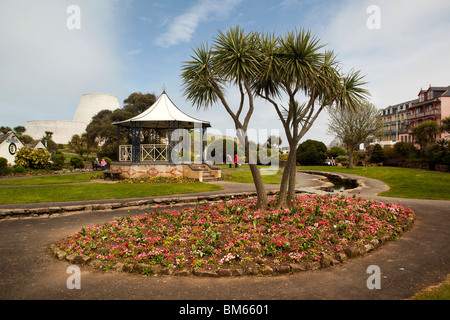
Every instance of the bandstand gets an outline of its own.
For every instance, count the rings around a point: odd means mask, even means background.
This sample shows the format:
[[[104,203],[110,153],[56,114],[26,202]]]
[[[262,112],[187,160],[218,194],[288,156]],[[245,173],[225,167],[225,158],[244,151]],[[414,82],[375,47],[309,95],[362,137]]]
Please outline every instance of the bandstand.
[[[112,162],[110,170],[119,174],[124,178],[136,178],[144,176],[151,176],[184,177],[197,179],[201,181],[210,181],[221,179],[221,170],[213,167],[205,161],[205,151],[206,143],[205,139],[207,128],[211,126],[209,122],[196,119],[179,110],[170,99],[164,90],[156,102],[144,112],[130,119],[113,123],[117,128],[117,144],[118,162]],[[196,139],[192,144],[191,133],[197,131]]]

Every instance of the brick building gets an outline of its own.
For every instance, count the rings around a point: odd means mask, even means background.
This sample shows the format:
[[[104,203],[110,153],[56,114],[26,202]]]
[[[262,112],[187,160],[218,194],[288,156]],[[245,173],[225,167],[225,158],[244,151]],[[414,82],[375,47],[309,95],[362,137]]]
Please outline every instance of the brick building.
[[[384,129],[380,137],[379,143],[385,146],[392,146],[397,142],[414,142],[414,137],[409,133],[411,128],[425,121],[431,120],[436,122],[440,125],[443,118],[450,117],[450,86],[446,87],[434,87],[430,86],[427,90],[421,89],[417,99],[407,101],[394,105],[388,107],[382,110],[382,117],[384,124]],[[443,139],[450,140],[450,133],[445,132],[436,136],[436,140]]]

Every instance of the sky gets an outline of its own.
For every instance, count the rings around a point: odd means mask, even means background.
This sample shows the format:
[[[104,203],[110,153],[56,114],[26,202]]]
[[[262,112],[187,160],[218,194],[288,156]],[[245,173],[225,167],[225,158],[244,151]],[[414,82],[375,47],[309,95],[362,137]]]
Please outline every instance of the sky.
[[[16,127],[32,120],[72,120],[82,95],[88,93],[103,93],[115,95],[121,104],[133,92],[161,94],[164,86],[168,95],[178,108],[194,117],[211,122],[210,133],[225,134],[234,128],[231,118],[220,104],[206,110],[199,110],[183,97],[181,77],[182,64],[189,60],[194,48],[204,44],[210,44],[219,31],[238,25],[248,31],[265,31],[279,35],[304,28],[320,39],[326,48],[337,53],[344,72],[354,69],[364,74],[372,103],[379,109],[416,98],[421,88],[450,85],[450,42],[448,37],[450,29],[450,1],[446,0],[285,0],[281,1],[265,0],[157,0],[0,0],[0,126]],[[272,107],[258,99],[250,127],[255,132],[279,133],[286,146],[283,130]],[[328,117],[324,111],[301,141],[312,139],[322,141],[327,145],[335,138],[327,133]],[[230,93],[227,99],[235,104],[239,98]]]

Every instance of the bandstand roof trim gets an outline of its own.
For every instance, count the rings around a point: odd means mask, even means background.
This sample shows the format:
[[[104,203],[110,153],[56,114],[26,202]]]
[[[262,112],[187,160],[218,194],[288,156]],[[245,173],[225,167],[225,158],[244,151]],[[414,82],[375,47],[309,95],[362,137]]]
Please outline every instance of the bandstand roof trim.
[[[156,129],[159,128],[163,129],[165,128],[174,127],[174,123],[178,123],[175,126],[182,128],[191,129],[197,127],[211,127],[209,122],[200,120],[192,117],[186,114],[177,108],[164,91],[155,103],[144,112],[130,119],[124,121],[114,122],[113,125],[117,125],[125,127],[132,127],[135,125],[145,128],[152,128]]]

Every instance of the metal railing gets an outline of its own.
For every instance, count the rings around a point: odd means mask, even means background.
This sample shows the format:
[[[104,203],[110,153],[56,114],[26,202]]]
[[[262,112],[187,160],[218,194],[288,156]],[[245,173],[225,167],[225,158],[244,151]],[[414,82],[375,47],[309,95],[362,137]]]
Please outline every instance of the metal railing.
[[[145,145],[141,145],[141,161],[167,161],[169,160],[168,155],[168,145],[166,144],[143,144]]]
[[[122,162],[131,162],[132,160],[132,145],[120,145],[119,148],[119,161]]]
[[[168,161],[168,144],[144,144],[140,146],[140,161]],[[132,145],[119,145],[119,162],[129,162],[133,161],[133,149]]]

